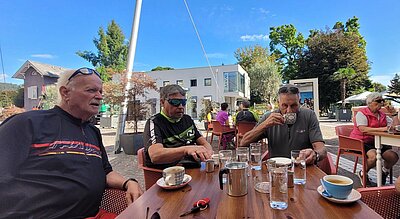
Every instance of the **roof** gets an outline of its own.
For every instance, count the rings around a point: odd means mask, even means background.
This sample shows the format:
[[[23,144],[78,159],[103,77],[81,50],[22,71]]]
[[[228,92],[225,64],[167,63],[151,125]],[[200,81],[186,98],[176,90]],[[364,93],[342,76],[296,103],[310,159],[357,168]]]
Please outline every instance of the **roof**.
[[[27,60],[12,77],[13,78],[24,79],[24,76],[27,70],[32,67],[33,68],[40,74],[43,76],[52,77],[58,78],[61,72],[63,72],[70,69],[43,63],[35,62],[36,61]]]

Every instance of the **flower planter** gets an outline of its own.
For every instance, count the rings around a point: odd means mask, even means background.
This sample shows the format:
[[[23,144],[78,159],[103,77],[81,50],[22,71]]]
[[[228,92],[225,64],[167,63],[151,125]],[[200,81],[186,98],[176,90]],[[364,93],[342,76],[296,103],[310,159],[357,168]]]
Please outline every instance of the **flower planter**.
[[[144,147],[143,137],[143,133],[141,132],[137,132],[139,133],[125,133],[120,135],[120,145],[125,153],[125,154],[132,155],[137,155],[137,152],[139,149]]]

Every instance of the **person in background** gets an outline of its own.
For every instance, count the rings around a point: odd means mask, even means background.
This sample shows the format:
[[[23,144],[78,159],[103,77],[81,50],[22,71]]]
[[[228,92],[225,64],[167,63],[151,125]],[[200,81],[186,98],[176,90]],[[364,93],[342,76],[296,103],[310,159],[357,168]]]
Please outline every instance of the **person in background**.
[[[216,119],[222,126],[226,128],[227,132],[223,134],[222,138],[221,143],[224,149],[226,149],[229,143],[229,146],[234,147],[234,143],[233,140],[235,136],[235,131],[230,129],[229,119],[229,115],[227,111],[228,109],[228,104],[226,103],[222,103],[221,106],[221,110],[217,113],[216,118]]]
[[[248,100],[243,100],[240,106],[240,110],[241,109],[236,115],[235,120],[236,125],[239,122],[243,121],[246,122],[258,122],[259,118],[257,114],[250,110],[249,111],[250,103]]]
[[[265,138],[268,138],[268,144],[270,157],[286,157],[290,158],[291,154],[291,150],[303,150],[306,157],[306,164],[313,164],[323,159],[327,156],[327,151],[325,147],[322,135],[316,115],[312,110],[304,108],[300,108],[300,101],[299,89],[293,85],[289,84],[279,88],[278,95],[278,101],[279,109],[273,111],[264,115],[260,120],[255,128],[245,134],[239,146],[248,146],[253,142],[257,142]],[[284,115],[287,113],[296,113],[296,120],[294,124],[284,124]]]
[[[100,204],[104,190],[108,187],[127,190],[126,198],[129,205],[143,193],[135,179],[127,179],[113,170],[108,160],[107,154],[103,145],[100,130],[88,122],[89,118],[97,113],[102,99],[102,83],[99,73],[92,69],[86,68],[81,68],[76,70],[69,70],[61,74],[57,84],[59,93],[59,104],[50,110],[37,110],[18,114],[7,119],[0,126],[0,176],[0,216],[7,218],[74,218],[99,217],[107,215],[111,218],[116,216],[99,209]]]
[[[367,101],[367,107],[360,110],[356,115],[354,123],[354,127],[350,135],[350,137],[362,140],[364,142],[364,146],[367,156],[367,174],[370,169],[376,166],[376,151],[374,141],[374,136],[366,134],[367,132],[376,131],[386,131],[389,123],[393,125],[398,125],[399,123],[398,115],[395,109],[391,106],[387,106],[382,108],[385,102],[380,93],[374,92],[367,96],[366,103]],[[384,160],[384,164],[382,168],[382,185],[385,185],[387,177],[392,166],[397,162],[399,158],[397,154],[391,150],[391,146],[383,145],[382,150],[382,157]],[[364,173],[360,170],[357,175],[359,176],[362,183],[362,177]],[[367,176],[367,185],[371,185],[370,181]],[[388,111],[388,116],[383,111],[383,110]]]
[[[160,94],[160,101],[162,108],[161,112],[153,116],[147,120],[144,131],[145,152],[146,160],[146,166],[162,169],[170,166],[181,165],[188,168],[193,167],[200,167],[200,161],[204,161],[211,158],[212,153],[212,147],[200,133],[189,115],[184,114],[184,110],[186,105],[187,99],[185,99],[186,92],[180,85],[172,84],[162,88]]]

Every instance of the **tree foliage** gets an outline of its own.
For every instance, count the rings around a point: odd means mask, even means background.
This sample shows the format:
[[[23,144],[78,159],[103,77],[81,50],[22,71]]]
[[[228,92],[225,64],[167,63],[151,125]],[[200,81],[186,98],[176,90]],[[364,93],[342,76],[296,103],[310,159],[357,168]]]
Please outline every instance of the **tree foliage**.
[[[388,85],[389,94],[390,93],[400,94],[400,78],[398,74],[396,73],[394,77],[390,82],[392,84]]]
[[[164,67],[158,66],[155,68],[151,69],[151,71],[157,71],[170,70],[174,70],[174,68],[170,67]]]
[[[270,45],[270,50],[272,54],[276,57],[279,64],[284,66],[282,70],[282,75],[284,80],[287,81],[294,78],[298,71],[297,61],[301,55],[305,45],[305,39],[301,33],[298,33],[296,28],[291,24],[288,25],[284,25],[277,27],[270,27],[269,39],[271,40]]]
[[[98,33],[98,37],[93,40],[94,44],[97,48],[97,52],[87,51],[80,51],[76,52],[76,54],[88,61],[98,70],[101,75],[102,81],[109,81],[111,77],[109,69],[112,69],[112,72],[123,72],[126,66],[127,55],[128,51],[128,45],[125,41],[125,37],[121,29],[117,23],[113,19],[108,26],[106,32],[104,31],[103,27],[100,27]]]
[[[346,89],[346,84],[348,80],[352,80],[356,75],[356,73],[353,68],[339,68],[338,71],[333,74],[333,79],[335,80],[339,80],[340,82],[340,86],[342,106],[345,107]]]
[[[269,61],[264,64],[259,63],[255,63],[249,70],[249,74],[253,75],[250,84],[250,89],[254,96],[260,97],[262,101],[257,101],[253,100],[253,102],[259,103],[263,102],[267,102],[272,105],[276,102],[278,90],[282,82],[282,78],[278,71],[278,69],[275,63]]]
[[[382,92],[387,90],[386,86],[378,82],[373,82],[372,85],[372,89],[369,90],[372,92]]]

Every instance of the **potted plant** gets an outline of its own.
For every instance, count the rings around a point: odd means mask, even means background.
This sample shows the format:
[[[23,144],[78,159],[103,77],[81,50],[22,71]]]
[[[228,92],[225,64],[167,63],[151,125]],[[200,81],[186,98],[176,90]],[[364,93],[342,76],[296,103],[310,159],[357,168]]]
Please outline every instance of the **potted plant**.
[[[151,77],[144,73],[140,72],[136,73],[133,73],[131,79],[130,78],[131,87],[128,91],[128,108],[127,117],[126,121],[133,121],[133,133],[127,133],[126,134],[124,130],[120,136],[120,144],[126,154],[137,154],[137,150],[138,150],[144,146],[143,139],[143,132],[139,132],[138,127],[138,121],[146,119],[147,106],[148,102],[142,100],[144,99],[149,90],[153,90],[157,91],[156,83]],[[104,86],[105,98],[103,99],[107,100],[111,98],[114,99],[108,104],[116,103],[122,103],[124,99],[124,91],[126,80],[118,80],[123,82],[122,83],[112,82],[107,82],[104,84],[110,84]],[[124,78],[121,74],[119,78]]]

